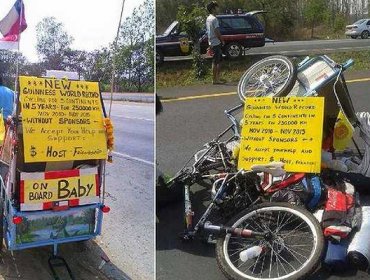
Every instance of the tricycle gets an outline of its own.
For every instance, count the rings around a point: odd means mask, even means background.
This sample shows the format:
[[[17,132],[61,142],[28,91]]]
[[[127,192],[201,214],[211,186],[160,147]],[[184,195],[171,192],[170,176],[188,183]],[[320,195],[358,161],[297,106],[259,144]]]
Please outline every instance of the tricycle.
[[[71,278],[74,279],[66,261],[58,253],[57,249],[59,244],[89,240],[101,234],[103,214],[111,210],[104,204],[104,189],[105,163],[113,144],[111,123],[107,118],[97,82],[62,79],[51,77],[38,77],[20,76],[12,116],[5,116],[5,137],[1,148],[0,197],[0,244],[3,245],[3,238],[7,249],[11,251],[50,245],[54,247],[49,261],[49,265],[55,278],[58,279],[54,266],[62,264],[66,267]]]

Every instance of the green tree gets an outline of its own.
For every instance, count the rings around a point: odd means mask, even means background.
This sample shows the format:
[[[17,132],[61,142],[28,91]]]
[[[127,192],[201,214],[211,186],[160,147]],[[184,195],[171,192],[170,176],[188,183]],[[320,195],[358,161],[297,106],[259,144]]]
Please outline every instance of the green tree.
[[[304,10],[304,16],[306,21],[309,25],[311,28],[311,38],[315,37],[314,36],[314,30],[315,26],[316,26],[324,21],[326,15],[328,10],[326,1],[324,0],[312,0],[307,2],[305,7]]]
[[[4,83],[8,88],[14,89],[17,70],[17,62],[18,64],[18,73],[21,74],[27,74],[27,73],[26,69],[29,64],[26,58],[20,53],[18,53],[6,50],[0,50],[0,67],[2,78],[3,76]]]
[[[74,39],[63,29],[63,24],[59,22],[53,17],[47,17],[37,24],[36,28],[37,34],[37,46],[36,46],[39,58],[45,65],[45,67],[49,69],[62,70],[66,67],[65,62],[67,52],[69,52],[71,48],[70,47]]]
[[[207,68],[205,62],[200,53],[200,43],[199,41],[202,34],[201,31],[205,29],[205,22],[207,15],[206,10],[203,6],[196,4],[191,6],[187,6],[181,5],[178,10],[177,17],[181,27],[181,29],[187,33],[189,37],[189,40],[193,42],[193,50],[192,54],[193,58],[193,66],[194,76],[199,79],[203,78],[207,72]]]
[[[334,33],[337,33],[342,31],[345,30],[346,23],[346,19],[344,15],[339,13],[335,16],[334,20],[333,29]]]
[[[86,54],[85,59],[82,63],[82,73],[83,77],[87,80],[95,81],[99,81],[106,91],[108,84],[109,86],[112,70],[112,59],[111,50],[107,48],[103,48],[100,50],[95,50]]]
[[[144,3],[134,10],[131,16],[125,19],[121,26],[121,30],[117,46],[112,46],[113,52],[115,56],[116,66],[116,78],[121,88],[126,90],[145,91],[153,91],[154,87],[154,5],[152,0],[145,0]]]

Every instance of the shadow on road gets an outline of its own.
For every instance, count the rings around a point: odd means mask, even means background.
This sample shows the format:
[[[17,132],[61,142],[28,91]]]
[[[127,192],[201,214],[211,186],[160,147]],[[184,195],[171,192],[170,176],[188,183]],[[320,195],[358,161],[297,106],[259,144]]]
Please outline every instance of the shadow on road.
[[[181,240],[180,236],[184,231],[184,208],[183,201],[177,201],[169,204],[167,206],[163,207],[157,211],[157,217],[159,221],[156,226],[156,250],[167,250],[178,249],[185,252],[196,255],[200,255],[206,257],[214,257],[214,246],[205,242],[201,242],[204,240],[195,240],[185,241]],[[195,224],[206,209],[210,198],[208,189],[210,186],[205,185],[203,186],[196,186],[196,188],[192,189],[192,193],[191,197],[193,205],[193,210],[195,214],[194,219]]]
[[[80,280],[103,279],[130,280],[129,276],[119,269],[113,263],[109,262],[104,265],[100,271],[99,266],[102,261],[101,256],[105,254],[103,250],[93,240],[65,244],[58,247],[58,254],[64,258],[70,267],[75,278]],[[33,280],[47,280],[54,279],[48,265],[48,260],[52,253],[52,246],[36,248],[11,252],[4,249],[1,253],[0,275],[6,280],[16,279]],[[60,279],[70,279],[67,272],[64,268],[55,268]]]

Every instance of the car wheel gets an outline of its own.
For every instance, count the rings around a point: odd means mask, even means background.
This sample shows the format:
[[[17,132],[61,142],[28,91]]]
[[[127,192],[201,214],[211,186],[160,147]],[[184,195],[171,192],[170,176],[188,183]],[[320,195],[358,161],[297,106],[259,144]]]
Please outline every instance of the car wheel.
[[[163,63],[164,59],[164,57],[163,53],[159,50],[157,50],[156,53],[156,65],[159,66]]]
[[[230,43],[226,46],[225,51],[226,56],[231,59],[235,59],[241,57],[243,52],[243,49],[241,45],[235,42],[231,42],[233,43]]]
[[[352,35],[351,38],[353,39],[357,39],[358,36],[354,35]]]
[[[361,34],[361,38],[363,39],[367,39],[369,36],[369,32],[365,30],[365,32],[364,30]]]

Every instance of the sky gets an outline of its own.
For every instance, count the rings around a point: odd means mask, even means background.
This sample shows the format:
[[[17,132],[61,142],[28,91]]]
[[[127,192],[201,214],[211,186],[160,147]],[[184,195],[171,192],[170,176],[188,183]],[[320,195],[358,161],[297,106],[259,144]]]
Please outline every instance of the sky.
[[[25,15],[28,26],[21,36],[20,46],[20,50],[26,57],[29,61],[34,62],[38,61],[36,49],[36,25],[45,17],[55,17],[57,21],[63,23],[65,31],[74,38],[72,45],[73,49],[89,51],[103,47],[107,47],[114,39],[116,35],[123,0],[23,0],[25,7]],[[122,20],[131,15],[133,9],[143,3],[145,0],[125,0]],[[0,0],[0,19],[2,19],[9,11],[16,0]]]

